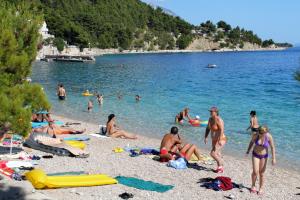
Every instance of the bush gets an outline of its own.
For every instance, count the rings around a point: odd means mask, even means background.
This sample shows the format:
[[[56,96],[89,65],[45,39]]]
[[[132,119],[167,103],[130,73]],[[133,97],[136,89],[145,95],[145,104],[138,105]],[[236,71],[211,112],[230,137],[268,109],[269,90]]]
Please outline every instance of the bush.
[[[56,48],[57,46],[58,51],[61,52],[64,50],[65,44],[64,40],[61,38],[56,38],[53,40],[53,44]]]

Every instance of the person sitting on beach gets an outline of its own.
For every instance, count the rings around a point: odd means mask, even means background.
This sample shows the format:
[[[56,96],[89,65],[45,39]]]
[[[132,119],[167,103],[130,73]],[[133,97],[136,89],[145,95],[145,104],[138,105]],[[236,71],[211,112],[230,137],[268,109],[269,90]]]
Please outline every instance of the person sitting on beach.
[[[259,189],[257,193],[258,194],[263,194],[264,177],[264,173],[266,169],[268,157],[269,157],[268,153],[268,149],[269,145],[271,147],[272,157],[272,164],[275,165],[276,161],[275,152],[275,148],[274,141],[271,134],[270,135],[269,130],[267,126],[260,126],[258,129],[258,134],[256,134],[252,135],[252,138],[249,144],[248,149],[246,153],[248,155],[254,144],[254,146],[252,154],[252,164],[253,168],[252,177],[252,185],[250,191],[252,193],[256,193],[255,183],[256,183],[257,176],[259,176]]]
[[[58,88],[57,93],[59,100],[65,100],[66,96],[66,92],[64,87],[63,84],[60,84]]]
[[[60,135],[61,134],[81,134],[85,132],[85,129],[81,130],[76,130],[68,128],[64,128],[60,127],[55,124],[54,125],[54,121],[50,121],[47,126],[36,128],[33,129],[33,132],[47,133],[52,136],[55,136],[56,134]]]
[[[46,122],[53,121],[53,120],[50,115],[50,113],[33,113],[31,119],[32,122]]]
[[[224,132],[224,122],[219,115],[219,112],[217,107],[213,107],[209,110],[211,115],[209,119],[205,134],[205,138],[204,141],[206,145],[207,143],[207,138],[209,134],[210,133],[211,133],[212,145],[212,149],[210,154],[215,161],[216,159],[217,165],[217,169],[214,171],[217,173],[223,173],[224,170],[223,165],[223,161],[221,155],[221,151],[225,144],[227,140],[225,135]]]
[[[250,125],[246,130],[248,131],[251,127],[252,134],[256,134],[258,131],[258,129],[259,125],[258,120],[256,116],[256,111],[251,111],[250,114]]]
[[[175,119],[175,123],[183,124],[184,119],[187,118],[189,120],[191,120],[191,117],[189,115],[189,108],[186,108],[178,114],[176,115]]]
[[[116,124],[116,118],[114,114],[110,114],[108,117],[108,120],[106,126],[106,132],[108,135],[109,136],[115,138],[132,139],[137,139],[137,136],[129,133],[125,131],[120,129]]]
[[[160,148],[160,161],[163,162],[167,162],[170,160],[174,160],[180,157],[182,157],[186,159],[186,160],[190,160],[192,155],[195,154],[200,161],[200,157],[201,158],[199,150],[196,146],[192,144],[188,144],[182,145],[183,144],[181,139],[178,133],[178,128],[176,127],[172,127],[170,133],[167,134],[163,137]]]

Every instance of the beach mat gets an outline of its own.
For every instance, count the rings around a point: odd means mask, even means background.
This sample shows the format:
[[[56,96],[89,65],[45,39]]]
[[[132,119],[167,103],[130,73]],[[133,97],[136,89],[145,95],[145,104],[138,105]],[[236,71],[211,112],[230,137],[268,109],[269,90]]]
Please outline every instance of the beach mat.
[[[32,129],[33,128],[37,128],[41,127],[46,126],[50,123],[46,122],[31,122]],[[55,124],[60,126],[64,124],[62,121],[56,121],[54,122]]]
[[[131,177],[119,176],[118,175],[115,179],[121,184],[126,186],[131,187],[138,189],[143,190],[153,191],[162,193],[172,189],[175,187],[171,185],[165,185],[158,183],[157,183],[150,181],[144,181],[144,180]]]
[[[10,152],[10,147],[6,147],[0,146],[0,154],[9,154]],[[12,153],[15,154],[20,152],[24,150],[23,149],[18,147],[12,147]]]
[[[66,141],[87,141],[91,139],[87,136],[72,136],[70,137],[64,137],[63,140]]]
[[[107,139],[111,137],[109,137],[104,135],[96,134],[88,134],[90,135],[98,138],[102,138]]]

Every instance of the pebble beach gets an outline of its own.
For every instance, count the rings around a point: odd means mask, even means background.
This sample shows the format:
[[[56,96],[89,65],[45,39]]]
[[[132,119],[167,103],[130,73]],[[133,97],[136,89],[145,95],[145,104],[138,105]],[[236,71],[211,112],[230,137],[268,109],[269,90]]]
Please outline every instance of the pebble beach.
[[[106,174],[112,177],[121,176],[132,177],[167,185],[172,185],[175,187],[167,192],[161,193],[137,189],[120,184],[100,186],[57,189],[35,190],[29,181],[16,181],[6,178],[1,181],[0,199],[39,199],[76,200],[83,199],[87,200],[102,199],[122,199],[118,196],[125,192],[134,194],[133,199],[221,199],[228,199],[229,196],[238,199],[300,199],[299,193],[300,173],[275,166],[268,165],[266,173],[266,181],[264,193],[261,197],[256,194],[250,194],[249,189],[251,185],[250,177],[252,168],[251,163],[251,156],[247,157],[235,157],[224,154],[225,166],[225,170],[223,174],[216,174],[212,171],[215,167],[215,163],[208,163],[199,161],[190,165],[188,169],[178,170],[169,167],[164,163],[159,162],[153,159],[153,156],[143,155],[135,157],[130,157],[128,152],[116,153],[112,150],[117,147],[146,147],[159,148],[160,144],[159,140],[142,136],[138,133],[140,138],[136,140],[130,140],[107,138],[99,138],[91,136],[89,141],[85,142],[87,145],[86,149],[91,155],[87,158],[79,158],[55,156],[51,159],[40,159],[35,167],[43,170],[47,173],[53,173],[73,171],[84,171],[90,174]],[[228,191],[216,191],[200,187],[199,179],[206,178],[214,178],[220,175],[230,177],[232,181],[242,186]],[[95,133],[99,133],[99,128],[97,124],[74,120],[60,116],[53,116],[54,119],[66,122],[76,122],[81,124],[69,126],[76,129],[86,128],[84,135]],[[26,148],[24,149],[27,153],[41,156],[47,154],[42,152]],[[208,152],[201,149],[197,143],[203,155],[208,155]]]

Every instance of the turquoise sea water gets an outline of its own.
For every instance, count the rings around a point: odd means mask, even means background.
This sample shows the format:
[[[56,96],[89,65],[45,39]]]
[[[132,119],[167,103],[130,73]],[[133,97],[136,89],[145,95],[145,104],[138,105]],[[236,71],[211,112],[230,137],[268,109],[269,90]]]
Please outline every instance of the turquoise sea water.
[[[38,62],[33,65],[32,82],[38,82],[42,84],[53,106],[53,112],[60,115],[105,125],[108,114],[115,113],[121,127],[134,133],[155,137],[160,137],[167,132],[174,124],[174,116],[185,107],[189,107],[192,116],[198,115],[203,119],[208,119],[209,115],[208,109],[212,106],[217,106],[220,110],[220,114],[225,123],[225,132],[229,139],[225,149],[229,153],[242,155],[246,150],[250,137],[246,129],[249,125],[249,114],[250,110],[256,110],[260,123],[268,125],[275,139],[279,161],[300,167],[300,84],[293,79],[293,72],[300,67],[300,49],[293,49],[282,51],[253,52],[199,53],[153,54],[111,55],[97,57],[96,63],[86,63]],[[188,140],[203,148],[204,146],[203,139],[205,128],[192,127],[186,124],[183,126],[179,126],[181,134]],[[87,89],[105,94],[103,106],[98,106],[95,97],[84,97],[80,94]],[[63,83],[67,91],[67,100],[63,102],[57,101],[56,88],[58,83]],[[95,107],[91,113],[86,112],[88,99],[92,99]],[[141,102],[135,103],[135,94],[139,94],[142,98]],[[218,66],[214,69],[205,68],[211,62]],[[117,94],[123,94],[122,100],[117,98]]]

